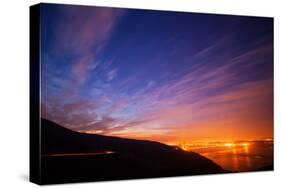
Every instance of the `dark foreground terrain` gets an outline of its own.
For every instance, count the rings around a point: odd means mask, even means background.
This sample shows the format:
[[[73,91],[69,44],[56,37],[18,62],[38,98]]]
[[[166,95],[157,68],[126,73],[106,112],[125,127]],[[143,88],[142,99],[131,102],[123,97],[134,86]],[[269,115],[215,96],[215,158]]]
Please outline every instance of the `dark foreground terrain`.
[[[41,175],[42,179],[41,184],[47,184],[72,182],[91,181],[114,180],[126,179],[141,178],[161,177],[204,174],[223,173],[228,172],[210,160],[194,152],[187,152],[177,148],[156,142],[149,141],[128,139],[91,134],[78,133],[65,128],[42,118],[41,126],[42,140],[41,160],[42,168]]]

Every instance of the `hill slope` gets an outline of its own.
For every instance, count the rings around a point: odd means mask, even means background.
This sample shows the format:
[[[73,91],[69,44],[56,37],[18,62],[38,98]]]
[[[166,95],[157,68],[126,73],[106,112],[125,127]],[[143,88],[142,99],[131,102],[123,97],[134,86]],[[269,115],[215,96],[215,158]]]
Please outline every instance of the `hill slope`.
[[[58,125],[42,118],[41,123],[41,139],[42,146],[41,151],[42,155],[41,159],[42,169],[42,184],[59,183],[85,181],[111,180],[124,179],[173,176],[218,173],[223,173],[227,172],[210,160],[200,155],[193,152],[187,152],[177,148],[156,142],[150,141],[128,139],[91,134],[78,133]]]

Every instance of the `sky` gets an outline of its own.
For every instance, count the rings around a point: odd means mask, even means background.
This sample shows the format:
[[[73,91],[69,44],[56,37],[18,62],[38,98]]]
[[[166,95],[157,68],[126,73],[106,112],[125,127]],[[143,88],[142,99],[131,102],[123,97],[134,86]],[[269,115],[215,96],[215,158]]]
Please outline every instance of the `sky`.
[[[168,143],[198,140],[239,140],[273,138],[273,18],[188,13],[168,11],[161,11],[65,5],[43,4],[41,10],[41,116],[70,129],[81,132],[139,139],[145,139]]]

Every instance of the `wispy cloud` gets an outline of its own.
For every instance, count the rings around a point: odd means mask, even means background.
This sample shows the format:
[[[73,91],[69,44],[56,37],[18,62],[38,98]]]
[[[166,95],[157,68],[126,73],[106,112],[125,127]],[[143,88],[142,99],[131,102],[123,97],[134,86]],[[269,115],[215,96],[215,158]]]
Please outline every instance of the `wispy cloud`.
[[[114,69],[110,71],[107,73],[107,80],[110,81],[114,79],[117,75],[117,69]]]
[[[141,89],[125,100],[124,105],[115,110],[115,115],[119,116],[125,119],[133,113],[137,114],[137,121],[149,119],[143,123],[139,123],[130,129],[130,126],[122,127],[125,129],[136,130],[136,126],[142,127],[145,132],[149,132],[156,127],[177,129],[184,126],[188,132],[189,126],[195,124],[204,124],[209,121],[220,122],[223,116],[228,117],[229,120],[224,119],[225,123],[235,120],[242,122],[247,123],[255,117],[261,117],[256,119],[270,119],[272,104],[272,78],[261,80],[246,80],[241,83],[241,77],[250,75],[255,74],[252,70],[266,59],[272,55],[272,47],[269,43],[264,43],[249,51],[245,51],[241,54],[230,57],[222,62],[216,62],[216,67],[210,67],[203,64],[188,72],[178,79],[174,80],[162,85],[158,85],[152,88],[152,81],[147,83],[147,87]],[[265,103],[259,101],[268,101],[267,108],[263,111]],[[207,57],[208,59],[218,54],[210,51],[212,55]],[[132,85],[133,81],[127,83],[129,88]],[[201,60],[206,60],[202,56]],[[236,129],[239,130],[239,124]],[[251,124],[257,123],[252,121]]]
[[[47,79],[46,82],[53,82],[57,77],[61,77],[61,75],[55,75],[51,73],[56,70],[57,64],[61,64],[64,69],[69,71],[67,76],[63,77],[66,80],[59,86],[64,88],[65,92],[72,93],[85,82],[89,75],[90,71],[94,71],[98,64],[96,57],[107,43],[110,39],[113,30],[118,20],[125,12],[123,9],[103,8],[96,8],[85,6],[80,7],[72,6],[66,6],[62,7],[58,6],[58,12],[59,12],[51,30],[50,35],[53,40],[52,46],[44,56],[49,58],[43,59],[44,74],[52,74],[51,76],[42,78]],[[73,92],[69,92],[70,88],[72,88]],[[44,71],[50,67],[48,72]],[[65,62],[60,62],[63,58]]]
[[[242,28],[238,33],[236,26],[229,32],[218,30],[211,37],[198,35],[198,39],[193,37],[192,27],[185,28],[185,22],[172,32],[177,25],[164,21],[173,26],[167,28],[146,18],[140,19],[136,23],[131,20],[142,17],[135,11],[126,14],[124,10],[108,8],[76,7],[68,6],[58,8],[55,13],[57,19],[51,21],[53,25],[47,34],[47,40],[43,58],[42,89],[42,116],[70,128],[78,131],[156,140],[171,140],[180,135],[188,137],[218,136],[215,130],[225,131],[229,137],[239,137],[268,135],[272,134],[272,126],[273,74],[273,44],[271,34],[251,38],[246,32],[252,28]],[[195,26],[197,32],[206,30],[205,25]],[[250,38],[250,42],[241,41],[241,36]],[[260,24],[252,24],[260,30]]]

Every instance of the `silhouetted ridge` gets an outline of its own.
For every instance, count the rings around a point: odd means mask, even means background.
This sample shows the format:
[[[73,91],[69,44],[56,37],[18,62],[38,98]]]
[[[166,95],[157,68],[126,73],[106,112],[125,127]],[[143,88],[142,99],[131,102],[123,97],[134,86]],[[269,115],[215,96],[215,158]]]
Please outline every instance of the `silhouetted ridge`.
[[[135,150],[139,147],[147,146],[147,148],[142,148],[148,151],[151,149],[155,150],[157,145],[161,150],[167,150],[174,149],[173,147],[154,141],[138,140],[122,138],[109,136],[105,136],[96,134],[89,134],[77,132],[63,127],[55,123],[45,119],[42,119],[41,123],[42,125],[41,129],[42,143],[42,154],[62,153],[67,152],[94,152],[102,150],[110,149],[114,149],[118,151],[121,151],[128,148],[121,148],[125,145],[131,150]]]
[[[92,134],[86,134],[73,131],[58,125],[48,120],[41,119],[42,165],[42,175],[44,183],[56,183],[101,180],[121,179],[142,178],[187,175],[199,174],[220,173],[228,172],[210,160],[194,152],[187,152],[180,149],[157,142],[150,141],[129,139]]]

